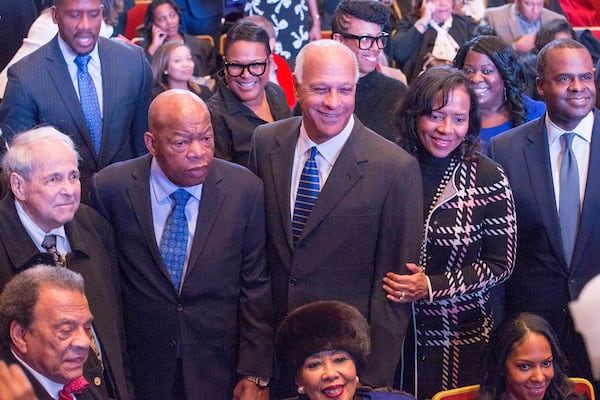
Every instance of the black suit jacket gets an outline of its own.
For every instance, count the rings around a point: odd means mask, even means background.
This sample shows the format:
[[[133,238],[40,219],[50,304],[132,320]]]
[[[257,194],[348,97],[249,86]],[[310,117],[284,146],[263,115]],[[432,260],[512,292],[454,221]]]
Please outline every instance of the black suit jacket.
[[[490,156],[503,166],[511,184],[515,201],[517,218],[517,252],[515,268],[506,285],[506,299],[507,313],[526,311],[536,313],[547,319],[556,331],[571,366],[570,375],[591,378],[590,368],[580,336],[575,333],[568,309],[568,303],[578,297],[583,287],[591,278],[600,273],[600,186],[594,180],[600,173],[600,114],[596,109],[595,113],[587,182],[580,223],[571,266],[567,262],[564,255],[553,185],[544,116],[493,138],[489,148]]]
[[[290,205],[291,172],[295,148],[302,119],[297,117],[259,126],[254,133],[250,158],[250,168],[264,181],[267,216],[267,261],[272,279],[276,321],[280,322],[289,310],[316,300],[339,300],[354,306],[368,319],[371,327],[372,347],[366,370],[360,375],[363,381],[375,386],[392,386],[395,369],[400,357],[401,348],[408,320],[408,307],[387,301],[382,286],[382,279],[388,271],[405,272],[405,263],[418,261],[423,216],[421,176],[417,161],[398,146],[384,139],[367,128],[356,118],[354,127],[333,168],[297,244],[293,245]]]
[[[118,399],[130,399],[125,370],[122,317],[119,297],[118,274],[113,235],[108,223],[96,212],[85,205],[81,205],[72,221],[65,224],[65,231],[71,247],[71,252],[66,256],[68,268],[81,274],[84,278],[86,285],[86,295],[94,320],[94,329],[101,343],[105,376],[109,378]],[[14,197],[10,193],[0,201],[0,291],[11,277],[23,270],[39,263],[53,264],[52,258],[46,253],[40,253],[38,249],[21,223],[14,204]],[[92,383],[93,376],[86,375]]]
[[[265,236],[263,186],[259,179],[243,167],[216,159],[204,184],[194,239],[180,295],[174,288],[155,239],[150,194],[149,172],[152,158],[148,155],[108,167],[97,174],[92,181],[91,203],[112,223],[116,234],[122,283],[128,347],[137,399],[169,399],[174,379],[177,351],[179,346],[187,399],[226,399],[232,397],[232,389],[239,375],[270,377],[272,366],[272,308],[270,279],[266,270],[264,252]]]
[[[102,67],[103,109],[103,128],[100,152],[96,155],[76,91],[69,74],[67,65],[55,37],[54,39],[11,67],[8,72],[8,83],[0,108],[0,120],[3,124],[4,138],[9,141],[15,134],[39,125],[51,125],[72,138],[81,156],[80,168],[82,187],[82,200],[86,202],[89,180],[93,173],[114,162],[131,158],[148,152],[142,139],[147,127],[147,112],[151,97],[151,71],[142,49],[138,46],[126,44],[103,38],[98,38],[98,49]]]
[[[0,348],[0,360],[5,361],[8,365],[16,363],[20,365],[23,371],[31,383],[34,392],[38,400],[54,400],[54,398],[47,392],[36,378],[30,373],[28,369],[15,358],[8,346]],[[76,395],[78,400],[107,400],[109,399],[105,392],[101,390],[90,382],[90,385],[79,394]]]

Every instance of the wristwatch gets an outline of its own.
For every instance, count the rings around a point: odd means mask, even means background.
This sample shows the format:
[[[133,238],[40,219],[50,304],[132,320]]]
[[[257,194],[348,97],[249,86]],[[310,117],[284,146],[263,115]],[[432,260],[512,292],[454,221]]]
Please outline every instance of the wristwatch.
[[[268,378],[252,376],[246,376],[245,378],[251,382],[255,384],[260,388],[262,389],[267,388],[270,382],[270,379]]]

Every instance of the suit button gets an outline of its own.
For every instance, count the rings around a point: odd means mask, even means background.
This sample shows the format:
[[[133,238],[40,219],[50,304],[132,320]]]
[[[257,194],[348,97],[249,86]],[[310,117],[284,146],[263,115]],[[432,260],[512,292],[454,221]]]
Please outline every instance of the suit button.
[[[176,308],[178,312],[182,312],[183,310],[183,305],[180,303],[178,303],[176,307]]]
[[[172,339],[174,340],[170,340],[169,343],[169,345],[174,348],[175,346],[176,348],[177,344],[176,340]]]
[[[427,357],[426,355],[422,355],[421,358],[422,361],[426,361]]]
[[[575,279],[570,279],[569,282],[569,284],[575,284]]]
[[[299,281],[295,278],[292,278],[290,281],[290,286],[294,287],[297,286],[298,282]]]

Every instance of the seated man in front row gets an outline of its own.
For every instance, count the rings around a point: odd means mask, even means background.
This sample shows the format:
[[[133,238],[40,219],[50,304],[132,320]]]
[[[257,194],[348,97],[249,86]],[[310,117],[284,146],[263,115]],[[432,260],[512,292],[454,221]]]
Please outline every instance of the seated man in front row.
[[[77,400],[96,399],[109,399],[96,385],[87,383],[85,366],[91,343],[91,331],[92,317],[84,291],[84,282],[81,275],[66,268],[58,268],[46,265],[38,265],[16,275],[6,286],[0,297],[0,359],[8,363],[19,362],[32,384],[38,399],[66,399],[73,398],[73,394],[77,394]]]

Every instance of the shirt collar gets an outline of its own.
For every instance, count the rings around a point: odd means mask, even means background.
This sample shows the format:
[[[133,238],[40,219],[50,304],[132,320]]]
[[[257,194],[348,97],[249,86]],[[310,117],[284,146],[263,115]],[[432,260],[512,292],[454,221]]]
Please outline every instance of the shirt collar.
[[[568,132],[573,132],[586,141],[586,142],[591,143],[592,137],[592,133],[594,122],[594,114],[591,110],[579,123],[573,130],[567,131],[559,127],[553,122],[550,119],[549,115],[546,112],[545,120],[548,136],[548,141],[549,145],[551,145],[560,138],[561,135]]]
[[[352,115],[344,128],[340,132],[340,133],[321,144],[317,145],[310,139],[307,133],[303,121],[301,125],[300,133],[296,149],[296,155],[303,154],[312,147],[316,146],[319,153],[330,165],[334,164],[342,148],[348,139],[353,129],[355,121],[354,119],[354,115]]]
[[[15,207],[19,218],[22,224],[26,231],[29,235],[32,240],[36,245],[40,251],[47,251],[41,247],[41,243],[42,243],[46,235],[54,234],[62,238],[66,238],[66,235],[64,225],[53,229],[47,232],[45,232],[35,223],[25,211],[19,201],[15,198]]]
[[[150,173],[151,187],[153,188],[155,197],[158,202],[162,202],[174,192],[182,187],[180,187],[171,182],[165,174],[156,160],[156,158],[153,158],[151,164]],[[201,197],[203,184],[182,188],[189,193],[199,201]]]

